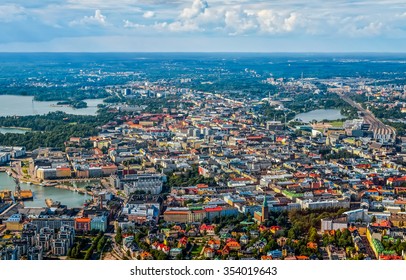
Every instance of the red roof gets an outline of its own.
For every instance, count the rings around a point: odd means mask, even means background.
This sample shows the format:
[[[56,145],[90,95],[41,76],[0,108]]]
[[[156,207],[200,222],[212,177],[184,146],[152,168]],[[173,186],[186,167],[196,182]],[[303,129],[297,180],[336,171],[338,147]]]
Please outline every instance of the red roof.
[[[247,178],[234,178],[230,180],[234,181],[251,181],[251,179]]]
[[[390,182],[395,182],[406,181],[406,176],[405,176],[398,178],[394,178],[392,177],[387,180]]]
[[[384,227],[389,228],[392,226],[390,221],[386,220],[384,220],[379,223],[373,223],[372,226],[380,227]]]
[[[270,229],[271,230],[277,231],[283,229],[279,226],[271,226]]]
[[[249,136],[248,135],[247,140],[260,140],[264,137],[260,136]]]
[[[166,215],[187,215],[190,213],[187,211],[167,211],[163,214]]]
[[[90,218],[86,218],[84,217],[82,218],[77,218],[74,220],[78,223],[90,223],[91,219],[90,221]]]
[[[68,167],[58,167],[55,169],[60,170],[70,170],[70,168]]]
[[[384,260],[402,260],[402,257],[401,256],[393,255],[381,255],[380,254],[379,259]]]
[[[209,231],[209,230],[211,231],[215,229],[216,228],[212,225],[209,225],[203,224],[200,226],[200,230],[202,231],[206,230]]]
[[[211,208],[205,208],[205,211],[208,212],[218,212],[222,210],[222,207],[218,206],[219,207]]]

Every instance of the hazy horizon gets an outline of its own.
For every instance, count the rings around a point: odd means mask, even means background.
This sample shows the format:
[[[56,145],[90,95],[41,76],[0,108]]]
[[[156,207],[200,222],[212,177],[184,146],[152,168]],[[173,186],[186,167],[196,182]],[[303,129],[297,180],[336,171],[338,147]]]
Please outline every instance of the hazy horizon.
[[[309,52],[302,51],[292,52],[275,51],[273,52],[249,51],[209,51],[205,52],[201,51],[0,51],[0,54],[65,54],[101,54],[105,53],[110,54],[269,54],[288,55],[292,54],[313,55],[335,54],[352,55],[386,55],[406,55],[406,51],[402,52],[398,51],[398,52],[383,51],[379,52],[367,51],[353,51],[331,52],[327,51]]]

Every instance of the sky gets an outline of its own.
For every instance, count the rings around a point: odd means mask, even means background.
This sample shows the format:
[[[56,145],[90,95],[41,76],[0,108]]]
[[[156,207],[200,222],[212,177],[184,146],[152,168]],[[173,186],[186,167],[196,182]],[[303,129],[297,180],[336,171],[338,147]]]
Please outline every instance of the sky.
[[[7,52],[406,52],[406,0],[270,0],[264,1],[256,0],[65,0],[0,0],[0,52]]]

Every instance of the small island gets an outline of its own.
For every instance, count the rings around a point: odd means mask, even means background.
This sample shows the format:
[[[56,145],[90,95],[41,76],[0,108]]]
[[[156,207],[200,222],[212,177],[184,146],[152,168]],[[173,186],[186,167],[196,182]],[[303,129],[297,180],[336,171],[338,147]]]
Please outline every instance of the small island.
[[[87,108],[88,106],[86,102],[85,101],[81,101],[73,100],[71,101],[61,101],[57,102],[57,105],[66,105],[76,109]]]

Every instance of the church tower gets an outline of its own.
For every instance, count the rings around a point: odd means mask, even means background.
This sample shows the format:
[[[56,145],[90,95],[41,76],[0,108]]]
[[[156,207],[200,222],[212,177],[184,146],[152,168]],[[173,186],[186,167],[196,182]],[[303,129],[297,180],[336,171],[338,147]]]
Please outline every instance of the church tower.
[[[261,222],[264,222],[268,220],[269,216],[269,212],[268,203],[266,195],[264,197],[262,208],[262,213]]]

